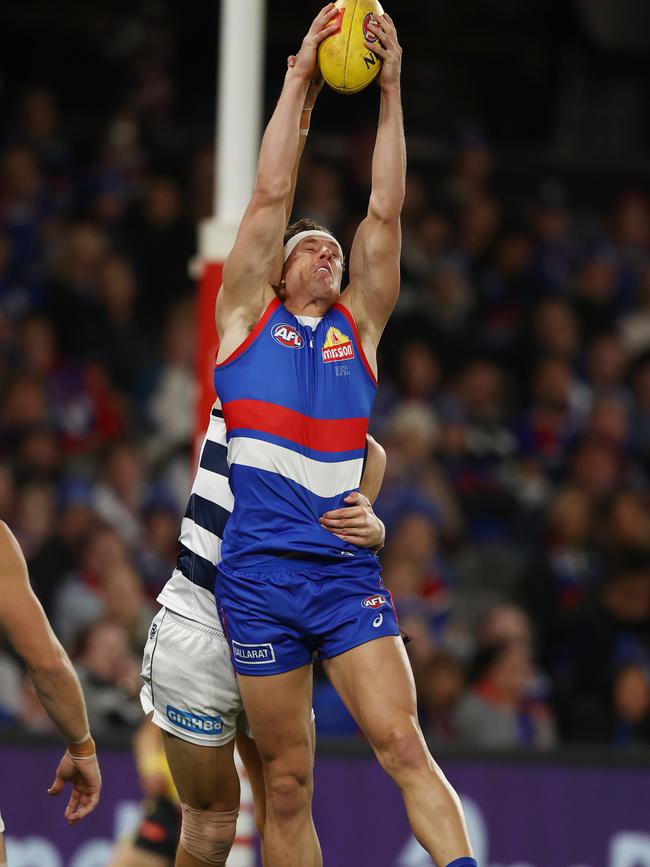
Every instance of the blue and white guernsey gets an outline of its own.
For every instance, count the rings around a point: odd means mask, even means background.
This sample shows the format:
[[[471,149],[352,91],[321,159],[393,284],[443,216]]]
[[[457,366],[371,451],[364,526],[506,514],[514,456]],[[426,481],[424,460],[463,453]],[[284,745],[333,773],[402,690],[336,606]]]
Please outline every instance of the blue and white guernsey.
[[[215,568],[221,557],[221,546],[226,524],[233,510],[233,495],[229,484],[225,424],[221,410],[212,409],[209,425],[201,449],[198,468],[181,528],[177,566],[157,598],[159,603],[180,615],[214,628],[219,626],[214,596]]]

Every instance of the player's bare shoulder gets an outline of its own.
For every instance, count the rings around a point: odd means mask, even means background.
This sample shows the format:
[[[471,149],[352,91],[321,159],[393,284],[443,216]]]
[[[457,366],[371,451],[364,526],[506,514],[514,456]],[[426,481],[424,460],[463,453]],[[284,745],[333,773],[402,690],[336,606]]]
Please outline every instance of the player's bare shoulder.
[[[267,307],[276,297],[272,284],[268,283],[263,289],[252,294],[245,304],[236,305],[232,304],[226,292],[220,291],[217,297],[215,312],[216,321],[219,338],[219,348],[217,356],[217,363],[222,363],[230,357],[247,339],[256,326]]]

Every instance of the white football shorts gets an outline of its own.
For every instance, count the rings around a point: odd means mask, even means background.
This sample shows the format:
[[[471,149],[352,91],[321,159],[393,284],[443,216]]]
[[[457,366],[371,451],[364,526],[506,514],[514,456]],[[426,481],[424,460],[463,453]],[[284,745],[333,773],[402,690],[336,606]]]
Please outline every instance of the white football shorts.
[[[4,833],[5,829],[5,827],[1,814],[0,815],[0,833]]]
[[[231,662],[230,648],[222,631],[183,617],[163,607],[153,619],[144,651],[142,675],[144,682],[140,695],[142,706],[147,716],[153,711],[152,721],[160,728],[188,742],[203,746],[221,746],[233,740],[238,728],[250,735],[234,671]]]

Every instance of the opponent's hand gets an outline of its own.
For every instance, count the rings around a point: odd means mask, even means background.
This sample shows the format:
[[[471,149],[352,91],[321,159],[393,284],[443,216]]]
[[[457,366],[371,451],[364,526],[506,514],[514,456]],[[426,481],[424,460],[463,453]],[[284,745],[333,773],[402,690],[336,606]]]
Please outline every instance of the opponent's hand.
[[[320,525],[342,540],[359,546],[379,550],[383,545],[385,534],[385,529],[383,524],[375,514],[369,501],[361,492],[353,492],[344,499],[350,506],[324,513],[320,520]]]
[[[399,43],[396,28],[390,16],[387,13],[373,17],[368,24],[368,29],[378,37],[379,41],[370,42],[364,39],[366,47],[382,59],[382,68],[380,74],[380,85],[382,89],[390,87],[399,83],[401,72],[402,49]]]
[[[314,20],[308,32],[304,38],[299,52],[296,58],[295,64],[291,67],[293,73],[307,82],[318,77],[317,50],[322,41],[339,30],[340,26],[339,11],[331,2],[321,10]]]
[[[64,790],[66,782],[72,782],[72,792],[63,817],[73,826],[94,810],[99,801],[102,782],[96,755],[73,759],[66,750],[59,764],[54,781],[48,790],[48,794],[55,796],[59,794]]]
[[[304,102],[303,110],[312,110],[315,104],[317,98],[324,84],[324,80],[317,65],[314,77],[310,81],[307,93]],[[294,68],[297,60],[296,55],[290,55],[287,60],[288,69]]]

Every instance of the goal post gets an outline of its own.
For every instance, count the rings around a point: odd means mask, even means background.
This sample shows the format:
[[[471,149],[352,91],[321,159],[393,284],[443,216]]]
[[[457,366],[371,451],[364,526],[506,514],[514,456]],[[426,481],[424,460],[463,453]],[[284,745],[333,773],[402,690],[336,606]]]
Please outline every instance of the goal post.
[[[266,26],[266,0],[221,0],[218,50],[217,99],[215,142],[215,180],[212,217],[199,226],[198,258],[195,262],[195,275],[198,279],[197,330],[197,361],[198,393],[195,428],[198,440],[205,431],[214,397],[212,375],[217,344],[214,314],[216,296],[221,284],[224,261],[233,245],[239,223],[250,198],[255,175],[260,142],[263,104],[263,78]]]

